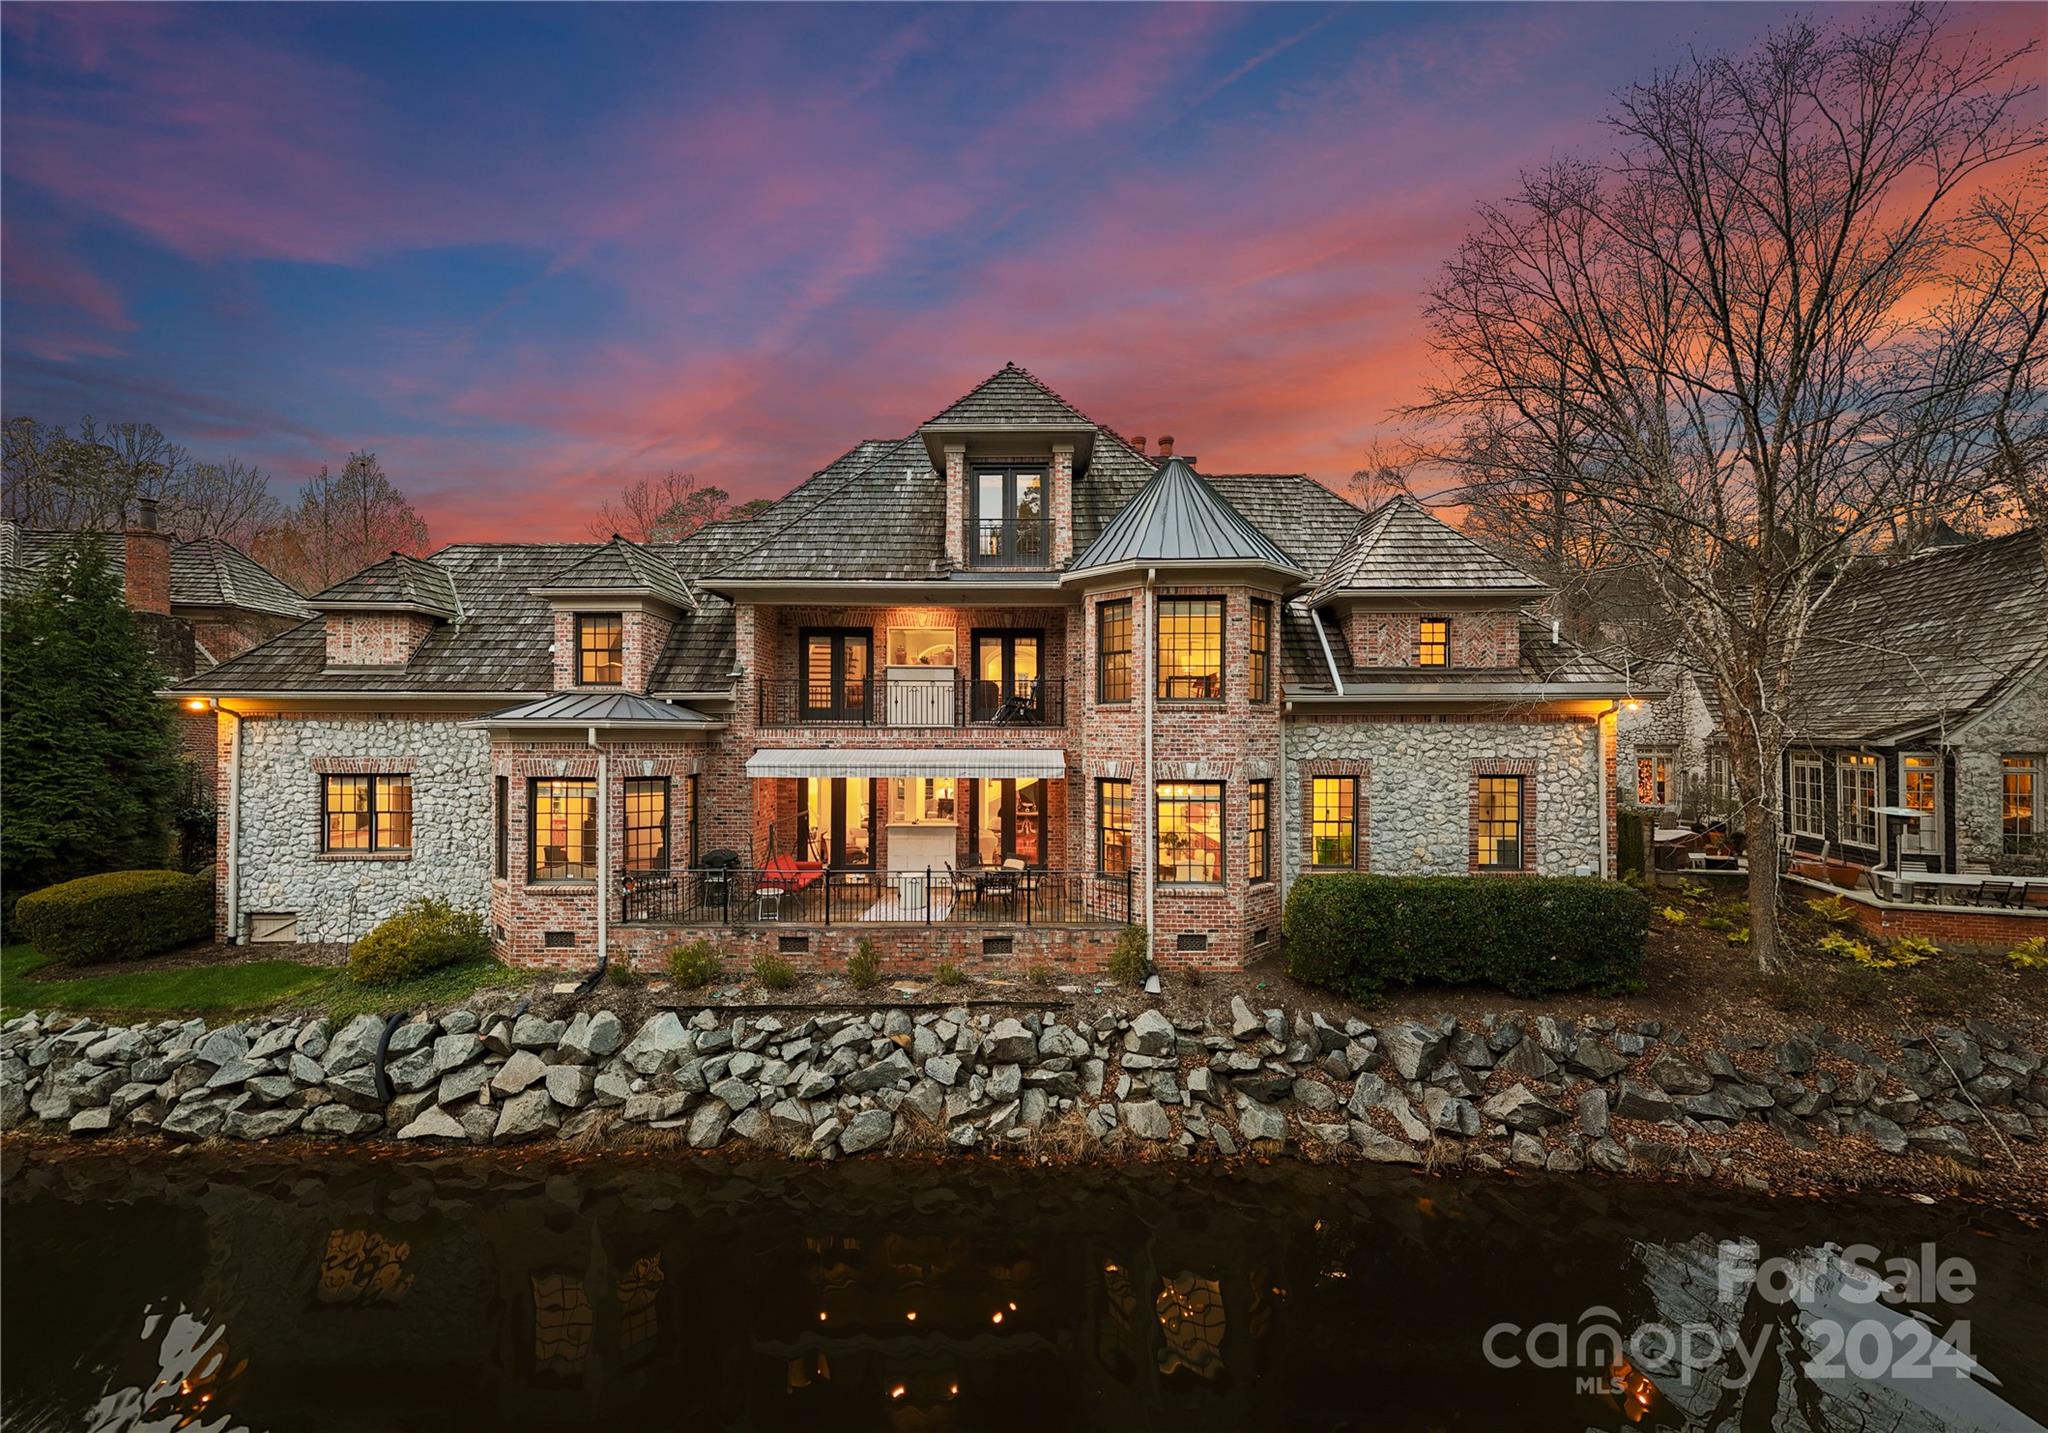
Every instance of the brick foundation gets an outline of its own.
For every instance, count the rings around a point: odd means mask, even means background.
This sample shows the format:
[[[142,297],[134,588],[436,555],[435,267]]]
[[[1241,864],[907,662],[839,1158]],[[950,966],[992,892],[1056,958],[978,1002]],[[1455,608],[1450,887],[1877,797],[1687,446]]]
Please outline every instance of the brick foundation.
[[[669,951],[679,944],[707,938],[736,977],[757,954],[780,953],[784,938],[807,938],[809,950],[782,954],[799,972],[838,972],[863,938],[875,942],[885,976],[932,975],[940,961],[953,961],[968,975],[1021,978],[1033,963],[1051,964],[1060,978],[1101,974],[1122,930],[1115,926],[948,926],[768,923],[741,929],[644,925],[616,925],[606,934],[612,960],[627,959],[651,975],[664,971]],[[532,945],[499,952],[509,963],[528,968],[588,972],[597,960],[594,939],[586,928],[576,949],[542,949]],[[1000,954],[984,954],[984,939],[991,936],[1009,938],[1011,951]]]

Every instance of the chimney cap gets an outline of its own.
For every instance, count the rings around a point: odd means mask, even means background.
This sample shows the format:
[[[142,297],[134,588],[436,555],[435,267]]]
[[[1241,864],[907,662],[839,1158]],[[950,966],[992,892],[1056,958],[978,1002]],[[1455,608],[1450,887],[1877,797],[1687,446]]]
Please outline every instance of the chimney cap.
[[[141,530],[153,531],[157,529],[159,501],[152,497],[139,497],[137,501],[137,525]]]
[[[1168,457],[1172,456],[1175,439],[1172,435],[1162,435],[1158,441],[1158,451],[1161,457]]]
[[[1141,455],[1145,453],[1147,448],[1147,437],[1144,435],[1137,435],[1132,438],[1132,443],[1136,451]]]

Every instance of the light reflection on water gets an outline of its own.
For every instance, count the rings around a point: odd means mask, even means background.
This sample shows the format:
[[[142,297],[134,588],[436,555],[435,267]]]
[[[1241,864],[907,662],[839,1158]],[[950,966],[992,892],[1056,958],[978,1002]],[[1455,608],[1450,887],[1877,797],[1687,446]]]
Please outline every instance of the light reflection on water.
[[[566,1165],[445,1159],[370,1162],[261,1150],[229,1160],[7,1157],[0,1353],[0,1410],[9,1429],[512,1429],[633,1420],[702,1428],[1082,1429],[1783,1427],[2024,1428],[2048,1406],[2044,1238],[2013,1218],[1960,1205],[1764,1200],[1587,1180],[1434,1181],[1396,1171],[1031,1170],[994,1165],[802,1167],[623,1157]],[[1852,1240],[1906,1252],[1929,1240],[1972,1261],[1971,1297],[1891,1312],[1942,1326],[1966,1314],[1982,1374],[1941,1385],[1802,1377],[1802,1314],[1715,1289],[1716,1260],[1731,1248],[1812,1259],[1820,1246]],[[1746,1386],[1726,1363],[1680,1385],[1664,1370],[1596,1357],[1589,1368],[1495,1367],[1481,1352],[1491,1326],[1575,1319],[1594,1309],[1625,1328],[1701,1317],[1730,1337],[1759,1331],[1771,1355]]]

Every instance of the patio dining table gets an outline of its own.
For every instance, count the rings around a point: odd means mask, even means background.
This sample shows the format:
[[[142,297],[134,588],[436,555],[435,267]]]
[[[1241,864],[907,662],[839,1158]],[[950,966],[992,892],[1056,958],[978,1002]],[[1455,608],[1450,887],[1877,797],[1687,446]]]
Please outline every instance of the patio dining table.
[[[1911,899],[1911,888],[1918,886],[1932,886],[1944,891],[1978,893],[1987,884],[2018,889],[2024,895],[2036,891],[2048,891],[2048,876],[1995,875],[1980,873],[1949,873],[1905,870],[1872,872],[1890,883],[1901,899]]]

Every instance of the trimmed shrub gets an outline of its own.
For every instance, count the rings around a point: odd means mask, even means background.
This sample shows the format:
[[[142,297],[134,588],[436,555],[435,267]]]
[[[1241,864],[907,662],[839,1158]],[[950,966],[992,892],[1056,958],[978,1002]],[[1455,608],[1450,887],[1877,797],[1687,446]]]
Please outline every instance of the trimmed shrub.
[[[754,980],[766,990],[779,991],[793,988],[797,982],[797,971],[792,963],[778,955],[770,953],[761,953],[753,959],[751,967]]]
[[[1116,984],[1133,987],[1142,986],[1151,971],[1148,933],[1142,926],[1131,925],[1124,929],[1107,961],[1106,974]]]
[[[865,937],[859,940],[856,950],[847,960],[846,969],[848,980],[855,989],[866,990],[878,986],[882,980],[881,963],[878,951],[872,940]]]
[[[1582,877],[1394,877],[1363,874],[1331,874],[1301,879],[1290,892],[1284,919],[1290,975],[1356,999],[1371,999],[1390,986],[1430,984],[1488,985],[1522,997],[1580,988],[1607,995],[1638,991],[1650,905],[1640,891],[1622,883]]]
[[[722,965],[708,938],[701,938],[675,947],[669,952],[669,966],[671,977],[678,986],[689,989],[703,988],[722,976]]]
[[[213,885],[209,878],[167,870],[129,870],[85,876],[23,895],[15,906],[15,920],[20,933],[53,963],[68,964],[143,958],[212,937],[215,914]]]
[[[347,963],[351,978],[359,985],[394,985],[448,965],[489,958],[491,950],[483,916],[472,910],[459,910],[440,897],[416,898],[352,945]]]

